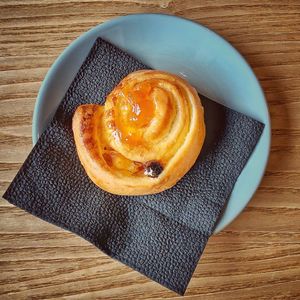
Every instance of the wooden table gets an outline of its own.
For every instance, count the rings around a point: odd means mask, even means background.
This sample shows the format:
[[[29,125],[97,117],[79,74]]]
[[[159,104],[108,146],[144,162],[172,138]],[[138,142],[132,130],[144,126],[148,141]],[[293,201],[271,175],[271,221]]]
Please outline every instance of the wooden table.
[[[1,140],[0,157],[0,182],[2,195],[32,148],[31,127],[33,108],[40,85],[48,69],[59,54],[71,41],[95,25],[120,15],[145,12],[166,13],[186,17],[206,25],[226,38],[245,56],[259,78],[267,98],[272,120],[272,149],[267,171],[259,189],[243,213],[221,233],[211,238],[187,290],[185,299],[295,299],[300,297],[300,93],[300,1],[237,1],[184,1],[152,0],[121,1],[23,0],[4,1],[0,0],[0,136]],[[111,259],[79,237],[40,220],[2,200],[0,202],[0,299],[48,299],[52,298],[111,299],[140,299],[179,298],[179,296],[118,262]]]

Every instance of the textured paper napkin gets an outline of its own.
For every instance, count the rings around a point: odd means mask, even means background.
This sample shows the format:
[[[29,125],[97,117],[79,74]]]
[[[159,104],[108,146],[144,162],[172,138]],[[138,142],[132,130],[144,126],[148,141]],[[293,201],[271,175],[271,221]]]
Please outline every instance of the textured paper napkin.
[[[201,96],[205,110],[207,136],[204,147],[195,165],[182,180],[171,189],[156,195],[132,197],[112,195],[96,187],[87,176],[77,157],[71,127],[72,115],[78,105],[89,103],[103,104],[107,95],[122,78],[132,71],[149,68],[131,56],[114,46],[98,38],[67,92],[52,121],[35,146],[3,197],[15,205],[42,219],[80,235],[110,256],[120,261],[179,294],[184,294],[198,261],[222,211],[237,179],[253,150],[262,132],[264,125],[259,122],[216,103]]]

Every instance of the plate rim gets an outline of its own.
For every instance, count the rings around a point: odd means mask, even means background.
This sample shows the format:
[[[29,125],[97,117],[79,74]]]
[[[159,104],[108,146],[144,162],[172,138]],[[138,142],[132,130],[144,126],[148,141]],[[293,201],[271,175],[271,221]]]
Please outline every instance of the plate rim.
[[[271,125],[270,114],[266,98],[260,83],[253,70],[245,58],[234,46],[218,33],[211,29],[195,21],[178,16],[161,13],[139,13],[133,14],[115,17],[102,23],[96,25],[84,32],[65,47],[63,51],[57,57],[49,68],[40,86],[34,107],[32,122],[32,142],[34,146],[37,142],[39,137],[39,130],[38,126],[39,122],[39,117],[44,98],[47,92],[47,87],[51,81],[51,79],[57,71],[58,67],[72,49],[78,45],[86,36],[94,31],[122,23],[124,20],[143,16],[148,17],[160,17],[172,19],[176,21],[192,23],[195,26],[197,26],[216,36],[222,40],[225,44],[231,48],[250,72],[251,76],[256,83],[265,105],[266,109],[266,122],[264,130],[268,130],[267,135],[267,145],[265,145],[267,156],[264,166],[262,170],[262,174],[257,184],[253,190],[249,195],[248,200],[244,203],[239,211],[235,212],[231,219],[227,220],[222,226],[219,226],[223,218],[223,213],[220,217],[216,224],[213,234],[216,234],[223,230],[242,212],[249,203],[260,185],[265,173],[268,163],[270,155],[271,139]]]

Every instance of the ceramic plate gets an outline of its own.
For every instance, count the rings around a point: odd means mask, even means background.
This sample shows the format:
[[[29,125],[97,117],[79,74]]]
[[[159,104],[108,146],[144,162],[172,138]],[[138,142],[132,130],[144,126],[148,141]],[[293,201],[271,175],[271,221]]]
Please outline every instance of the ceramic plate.
[[[51,119],[64,95],[92,46],[97,37],[101,37],[126,51],[154,69],[166,70],[184,77],[202,94],[222,104],[256,119],[262,122],[266,125],[262,136],[247,164],[237,181],[231,195],[226,209],[216,228],[215,233],[220,231],[238,215],[248,203],[255,192],[263,176],[269,154],[270,142],[270,125],[268,109],[262,90],[252,70],[240,54],[230,44],[217,34],[205,27],[191,21],[173,16],[156,14],[139,14],[120,17],[96,26],[82,35],[68,46],[58,58],[48,72],[41,86],[34,109],[32,135],[35,144]]]

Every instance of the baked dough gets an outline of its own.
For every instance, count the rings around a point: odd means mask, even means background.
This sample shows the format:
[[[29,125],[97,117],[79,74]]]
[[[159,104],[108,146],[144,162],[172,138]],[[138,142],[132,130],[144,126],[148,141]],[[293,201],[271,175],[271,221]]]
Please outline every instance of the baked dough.
[[[158,193],[171,187],[185,175],[195,162],[201,150],[205,136],[204,112],[197,91],[185,80],[175,75],[166,72],[153,70],[142,70],[130,74],[121,81],[107,97],[105,105],[88,104],[79,106],[74,113],[72,124],[75,142],[79,158],[87,174],[96,185],[108,192],[121,195],[141,195]]]

